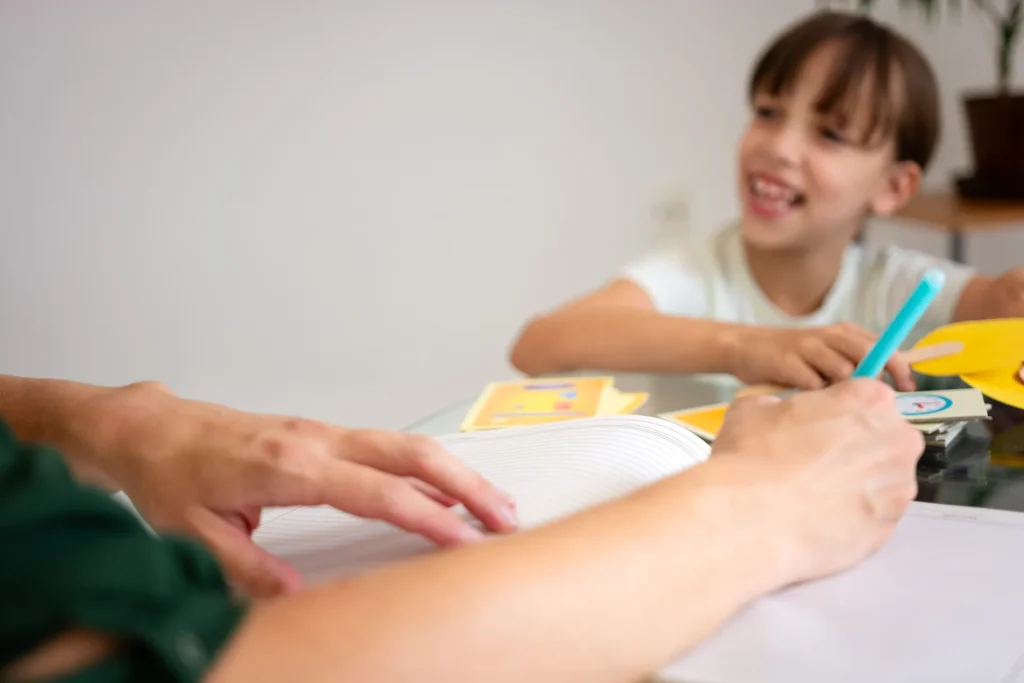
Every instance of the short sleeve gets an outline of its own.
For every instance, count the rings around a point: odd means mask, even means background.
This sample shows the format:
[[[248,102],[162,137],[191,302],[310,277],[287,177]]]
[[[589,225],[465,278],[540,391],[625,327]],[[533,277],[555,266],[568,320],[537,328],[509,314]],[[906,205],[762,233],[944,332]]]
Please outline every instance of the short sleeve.
[[[626,266],[620,273],[620,277],[636,284],[647,294],[657,311],[665,315],[688,317],[708,317],[711,312],[709,295],[713,264],[712,256],[706,245],[694,240],[673,248],[649,254]]]
[[[940,270],[945,276],[945,286],[922,317],[912,337],[917,338],[931,330],[950,323],[964,288],[974,275],[973,269],[947,260],[926,254],[893,246],[878,249],[873,260],[871,277],[872,289],[870,296],[877,304],[874,308],[876,315],[876,325],[882,328],[893,318],[913,291],[917,287],[926,271],[933,269]]]
[[[18,442],[0,421],[0,544],[4,559],[0,566],[0,665],[2,669],[74,627],[115,635],[124,643],[108,660],[54,681],[103,682],[146,680],[156,683],[200,681],[245,614],[245,605],[233,598],[219,566],[205,549],[189,540],[154,536],[129,510],[104,493],[79,484],[70,475],[61,457],[52,450]]]

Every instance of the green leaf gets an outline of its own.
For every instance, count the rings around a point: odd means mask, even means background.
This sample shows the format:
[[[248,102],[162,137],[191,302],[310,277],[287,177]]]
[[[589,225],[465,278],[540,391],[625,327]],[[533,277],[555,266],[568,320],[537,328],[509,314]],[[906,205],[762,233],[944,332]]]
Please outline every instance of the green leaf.
[[[1009,4],[1005,23],[1019,26],[1023,17],[1022,18],[1022,13],[1024,13],[1024,3],[1020,0],[1015,0]]]

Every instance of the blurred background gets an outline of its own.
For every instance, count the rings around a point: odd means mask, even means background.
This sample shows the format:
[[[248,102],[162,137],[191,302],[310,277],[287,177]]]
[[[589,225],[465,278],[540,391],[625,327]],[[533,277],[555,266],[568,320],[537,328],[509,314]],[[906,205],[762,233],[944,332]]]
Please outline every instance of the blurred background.
[[[296,413],[349,425],[398,428],[477,391],[488,381],[511,377],[506,351],[525,318],[603,282],[629,259],[678,232],[716,230],[735,214],[733,148],[746,117],[745,86],[753,59],[773,33],[815,7],[813,0],[292,0],[159,0],[0,0],[0,372],[111,384],[158,378],[180,394],[254,410]],[[995,73],[992,23],[975,12],[930,24],[894,2],[879,2],[874,14],[904,30],[930,57],[943,87],[945,130],[928,185],[941,188],[971,163],[961,99],[964,90],[993,87]],[[969,238],[967,262],[993,273],[1024,262],[1024,233],[1010,227]],[[943,236],[894,221],[874,227],[869,237],[945,255]]]

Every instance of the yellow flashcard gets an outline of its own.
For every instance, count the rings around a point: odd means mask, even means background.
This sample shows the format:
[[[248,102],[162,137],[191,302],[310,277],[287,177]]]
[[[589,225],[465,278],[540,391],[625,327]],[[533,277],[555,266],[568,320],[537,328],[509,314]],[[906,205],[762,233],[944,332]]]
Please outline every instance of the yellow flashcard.
[[[600,415],[624,415],[633,413],[645,404],[649,397],[649,393],[639,393],[621,392],[614,388],[610,388],[606,395],[606,399],[601,409]]]
[[[619,405],[610,377],[592,377],[588,378],[570,377],[493,383],[487,386],[466,417],[461,427],[462,431],[470,431],[517,426],[528,426],[606,414],[610,405]]]
[[[660,415],[661,418],[676,422],[707,441],[713,441],[723,426],[726,412],[729,407],[730,403],[722,403],[702,407],[682,410]]]
[[[620,415],[632,414],[641,408],[646,403],[649,398],[649,393],[643,392],[637,393],[620,393],[620,396],[623,400],[616,413]]]

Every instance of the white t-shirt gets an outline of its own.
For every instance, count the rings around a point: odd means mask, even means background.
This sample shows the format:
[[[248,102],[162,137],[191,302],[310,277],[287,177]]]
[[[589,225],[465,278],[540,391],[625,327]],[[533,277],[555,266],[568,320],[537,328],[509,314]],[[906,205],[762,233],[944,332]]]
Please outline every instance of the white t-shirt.
[[[972,269],[946,260],[892,246],[851,245],[845,252],[838,277],[818,310],[806,316],[791,316],[778,309],[764,294],[754,279],[747,262],[738,224],[713,234],[696,236],[670,250],[653,253],[626,267],[621,276],[634,282],[646,292],[659,312],[668,315],[709,319],[744,324],[785,328],[823,326],[843,321],[852,322],[876,334],[880,334],[917,285],[926,269],[937,268],[945,272],[946,284],[908,339],[905,348],[932,329],[950,322],[963,288],[973,275]]]

